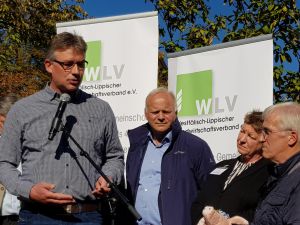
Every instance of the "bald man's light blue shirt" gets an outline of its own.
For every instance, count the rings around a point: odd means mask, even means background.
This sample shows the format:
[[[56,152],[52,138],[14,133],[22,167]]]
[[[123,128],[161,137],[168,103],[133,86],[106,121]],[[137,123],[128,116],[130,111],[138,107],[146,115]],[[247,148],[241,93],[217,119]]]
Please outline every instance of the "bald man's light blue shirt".
[[[160,225],[161,221],[158,204],[158,198],[161,180],[161,164],[163,155],[170,145],[172,138],[172,132],[170,131],[165,137],[162,141],[160,145],[156,146],[150,133],[148,134],[149,140],[147,148],[142,165],[141,170],[135,206],[138,212],[139,212],[143,219],[137,223],[140,225]]]

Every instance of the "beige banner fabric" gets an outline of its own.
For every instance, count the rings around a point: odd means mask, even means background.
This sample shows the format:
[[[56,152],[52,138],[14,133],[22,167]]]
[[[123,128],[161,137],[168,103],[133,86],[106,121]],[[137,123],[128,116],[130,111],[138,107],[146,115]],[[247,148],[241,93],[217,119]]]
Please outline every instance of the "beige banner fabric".
[[[253,109],[262,110],[273,103],[273,44],[272,35],[266,35],[264,36],[236,41],[217,45],[170,54],[168,55],[169,77],[169,88],[176,94],[179,119],[183,129],[198,136],[207,141],[213,152],[216,161],[220,161],[238,156],[236,145],[236,139],[245,114]]]
[[[146,13],[132,14],[120,16],[61,23],[57,23],[57,33],[65,31],[74,32],[83,36],[87,43],[88,47],[86,58],[88,62],[81,87],[81,89],[108,102],[114,111],[119,132],[119,137],[125,153],[127,152],[129,145],[127,134],[127,130],[134,128],[146,122],[144,115],[144,108],[146,95],[157,86],[158,56],[158,19],[157,12],[148,12]]]

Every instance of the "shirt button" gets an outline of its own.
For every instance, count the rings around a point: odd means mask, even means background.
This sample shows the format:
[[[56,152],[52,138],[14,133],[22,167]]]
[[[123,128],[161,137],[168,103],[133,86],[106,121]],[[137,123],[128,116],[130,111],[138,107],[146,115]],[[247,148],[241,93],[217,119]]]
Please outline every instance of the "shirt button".
[[[68,189],[69,187],[67,184],[66,188]]]
[[[144,189],[145,192],[149,191],[147,190],[149,189]]]
[[[66,167],[70,166],[68,165],[70,164],[66,164]]]

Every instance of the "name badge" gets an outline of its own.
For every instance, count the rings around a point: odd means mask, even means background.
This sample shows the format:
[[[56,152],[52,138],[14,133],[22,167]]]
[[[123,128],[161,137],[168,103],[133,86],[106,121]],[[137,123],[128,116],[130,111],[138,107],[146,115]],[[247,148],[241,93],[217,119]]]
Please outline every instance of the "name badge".
[[[224,167],[215,168],[210,174],[215,175],[219,175],[223,173],[223,172],[227,170],[227,167],[226,166]]]

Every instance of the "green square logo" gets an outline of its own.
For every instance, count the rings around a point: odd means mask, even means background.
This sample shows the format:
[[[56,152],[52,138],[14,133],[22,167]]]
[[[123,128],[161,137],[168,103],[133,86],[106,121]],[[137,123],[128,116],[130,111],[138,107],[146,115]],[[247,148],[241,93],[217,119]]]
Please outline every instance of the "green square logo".
[[[88,64],[86,68],[85,69],[83,80],[86,81],[96,81],[101,80],[101,42],[100,40],[98,41],[87,42],[87,46],[88,46],[86,54],[86,59],[88,62]]]
[[[212,97],[212,70],[205,70],[207,71],[202,71],[186,74],[177,75],[176,94],[178,114],[180,116],[195,116],[205,114],[212,114],[212,103],[211,105]]]

